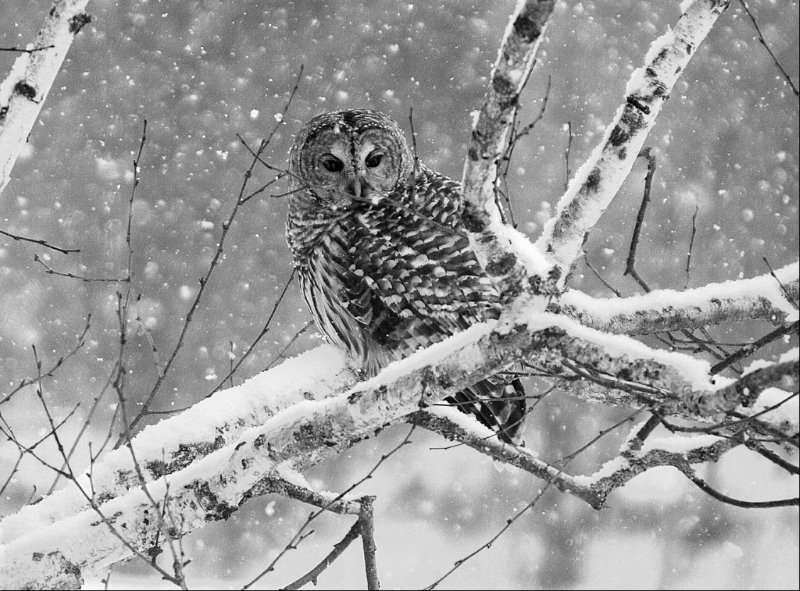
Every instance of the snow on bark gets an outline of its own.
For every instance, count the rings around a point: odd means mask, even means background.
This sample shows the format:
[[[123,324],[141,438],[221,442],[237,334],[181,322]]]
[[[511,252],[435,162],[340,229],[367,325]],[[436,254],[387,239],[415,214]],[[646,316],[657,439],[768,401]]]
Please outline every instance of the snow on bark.
[[[696,0],[687,9],[672,29],[653,42],[645,60],[645,66],[634,71],[627,85],[625,101],[608,127],[601,142],[571,180],[567,191],[559,201],[555,214],[545,225],[537,244],[541,251],[553,256],[565,277],[580,254],[586,237],[614,198],[630,172],[647,136],[678,77],[682,73],[719,16],[729,4],[729,0]]]
[[[793,263],[775,271],[778,281],[768,273],[754,278],[713,283],[702,287],[680,291],[666,289],[653,291],[647,294],[618,298],[595,298],[576,290],[569,290],[549,309],[575,319],[587,326],[607,332],[627,334],[650,334],[654,332],[698,328],[706,325],[757,318],[766,319],[774,323],[795,321],[798,316],[797,308],[787,300],[787,293],[796,302],[798,298],[798,276],[800,264]]]
[[[465,201],[464,219],[471,245],[486,273],[497,281],[504,299],[509,301],[519,294],[526,274],[544,276],[547,268],[546,262],[537,251],[519,261],[521,254],[515,246],[529,240],[503,223],[495,199],[495,186],[499,161],[507,145],[520,94],[530,75],[540,43],[555,2],[551,0],[520,0],[509,21],[492,71],[486,96],[480,110],[474,118],[462,179]]]
[[[238,386],[222,391],[196,404],[182,413],[147,427],[133,439],[132,443],[146,480],[153,480],[181,469],[216,450],[237,441],[245,429],[260,425],[278,412],[313,395],[322,399],[356,382],[355,375],[346,368],[343,353],[327,344],[289,360],[273,369],[258,375]],[[46,527],[56,521],[86,509],[89,505],[74,483],[68,483],[65,487],[44,498],[38,504],[24,507],[0,521],[0,543],[6,543],[33,529]],[[92,484],[98,504],[118,496],[140,484],[127,448],[121,447],[102,456],[92,467]],[[90,490],[89,476],[83,475],[78,481],[85,490]]]
[[[33,44],[28,48],[36,51],[21,53],[16,59],[8,76],[0,85],[0,194],[9,181],[12,169],[25,144],[65,57],[75,36],[91,18],[83,12],[89,0],[55,0]]]
[[[524,357],[541,366],[554,368],[565,359],[625,382],[637,382],[663,394],[664,402],[679,407],[682,401],[671,392],[708,391],[707,364],[679,354],[655,350],[624,336],[609,337],[561,316],[517,313],[522,317],[478,325],[392,365],[376,377],[321,400],[319,390],[251,427],[240,431],[240,437],[177,471],[147,484],[150,495],[158,501],[168,497],[175,523],[167,534],[180,537],[208,522],[227,518],[259,489],[258,485],[285,461],[303,469],[369,436],[387,424],[418,410],[421,403],[431,404],[508,366],[515,358]],[[4,557],[0,578],[9,587],[31,585],[52,575],[53,562],[39,559],[58,551],[62,563],[81,570],[85,576],[131,556],[131,551],[110,531],[108,522],[141,552],[146,554],[157,538],[157,524],[153,517],[155,509],[139,486],[99,505],[107,523],[91,508],[43,527],[48,521],[35,515],[41,505],[51,516],[54,508],[40,503],[25,512],[29,527],[0,549]],[[296,359],[261,377],[303,380]],[[211,399],[202,416],[221,411],[229,399],[226,390]],[[196,423],[178,418],[162,422],[162,430],[181,427],[183,438]],[[337,363],[326,363],[319,371],[334,382]],[[281,386],[301,393],[306,383],[290,385],[285,380]],[[233,402],[234,412],[248,413],[248,404]],[[162,442],[154,438],[152,447],[159,450]],[[270,388],[263,382],[258,389],[266,391]],[[311,372],[312,366],[306,362],[304,371]]]

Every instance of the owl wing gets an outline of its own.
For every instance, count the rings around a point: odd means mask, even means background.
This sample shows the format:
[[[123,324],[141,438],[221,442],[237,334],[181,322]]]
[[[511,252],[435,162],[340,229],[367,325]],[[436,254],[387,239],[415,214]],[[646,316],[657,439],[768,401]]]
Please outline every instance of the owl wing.
[[[375,342],[400,357],[445,338],[478,322],[497,317],[499,310],[498,293],[482,269],[470,247],[461,219],[462,199],[458,183],[427,169],[422,169],[415,185],[393,193],[354,216],[356,239],[353,244],[351,272],[364,281],[348,296],[353,303],[351,314],[369,320],[371,335]]]

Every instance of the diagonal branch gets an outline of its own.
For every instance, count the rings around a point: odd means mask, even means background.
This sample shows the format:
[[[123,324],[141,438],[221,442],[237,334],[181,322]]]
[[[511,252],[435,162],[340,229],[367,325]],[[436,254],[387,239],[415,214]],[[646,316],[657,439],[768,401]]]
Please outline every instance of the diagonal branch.
[[[8,76],[0,85],[0,194],[9,181],[12,169],[32,130],[41,109],[75,36],[91,18],[83,12],[89,0],[55,0],[33,44],[36,50],[25,51],[17,57]]]
[[[553,256],[565,276],[579,256],[586,237],[614,198],[631,169],[673,86],[720,15],[728,6],[730,0],[696,0],[687,9],[673,28],[654,42],[647,55],[645,65],[634,72],[628,83],[625,100],[590,159],[583,165],[572,180],[569,189],[560,200],[554,217],[547,222],[537,245],[541,250]]]

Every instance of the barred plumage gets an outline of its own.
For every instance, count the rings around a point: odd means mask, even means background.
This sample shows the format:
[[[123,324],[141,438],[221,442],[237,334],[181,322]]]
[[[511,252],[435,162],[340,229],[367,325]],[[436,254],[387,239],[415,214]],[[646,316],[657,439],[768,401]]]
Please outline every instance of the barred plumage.
[[[415,169],[413,157],[397,124],[387,116],[371,110],[349,110],[322,114],[312,119],[299,133],[291,150],[289,170],[294,190],[290,198],[287,236],[306,301],[319,329],[333,343],[345,349],[366,375],[374,375],[385,365],[481,321],[499,316],[499,294],[471,251],[461,217],[464,204],[458,183],[420,164]],[[508,383],[485,380],[459,393],[453,400],[464,412],[471,412],[508,442],[517,437],[525,411],[524,391],[518,379]]]

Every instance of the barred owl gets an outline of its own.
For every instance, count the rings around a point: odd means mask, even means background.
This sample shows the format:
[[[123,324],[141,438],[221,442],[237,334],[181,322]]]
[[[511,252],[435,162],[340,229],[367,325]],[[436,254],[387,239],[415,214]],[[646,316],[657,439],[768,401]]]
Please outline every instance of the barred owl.
[[[384,114],[369,110],[347,110],[322,114],[310,120],[298,134],[290,152],[289,172],[292,186],[286,235],[306,301],[319,330],[334,344],[344,349],[366,376],[373,376],[385,365],[484,320],[499,317],[499,294],[471,251],[462,219],[463,203],[460,184],[420,164],[415,167],[414,158],[397,123]],[[508,443],[516,439],[525,413],[525,394],[518,379],[506,384],[496,378],[476,383],[449,400],[463,411],[471,413]]]

